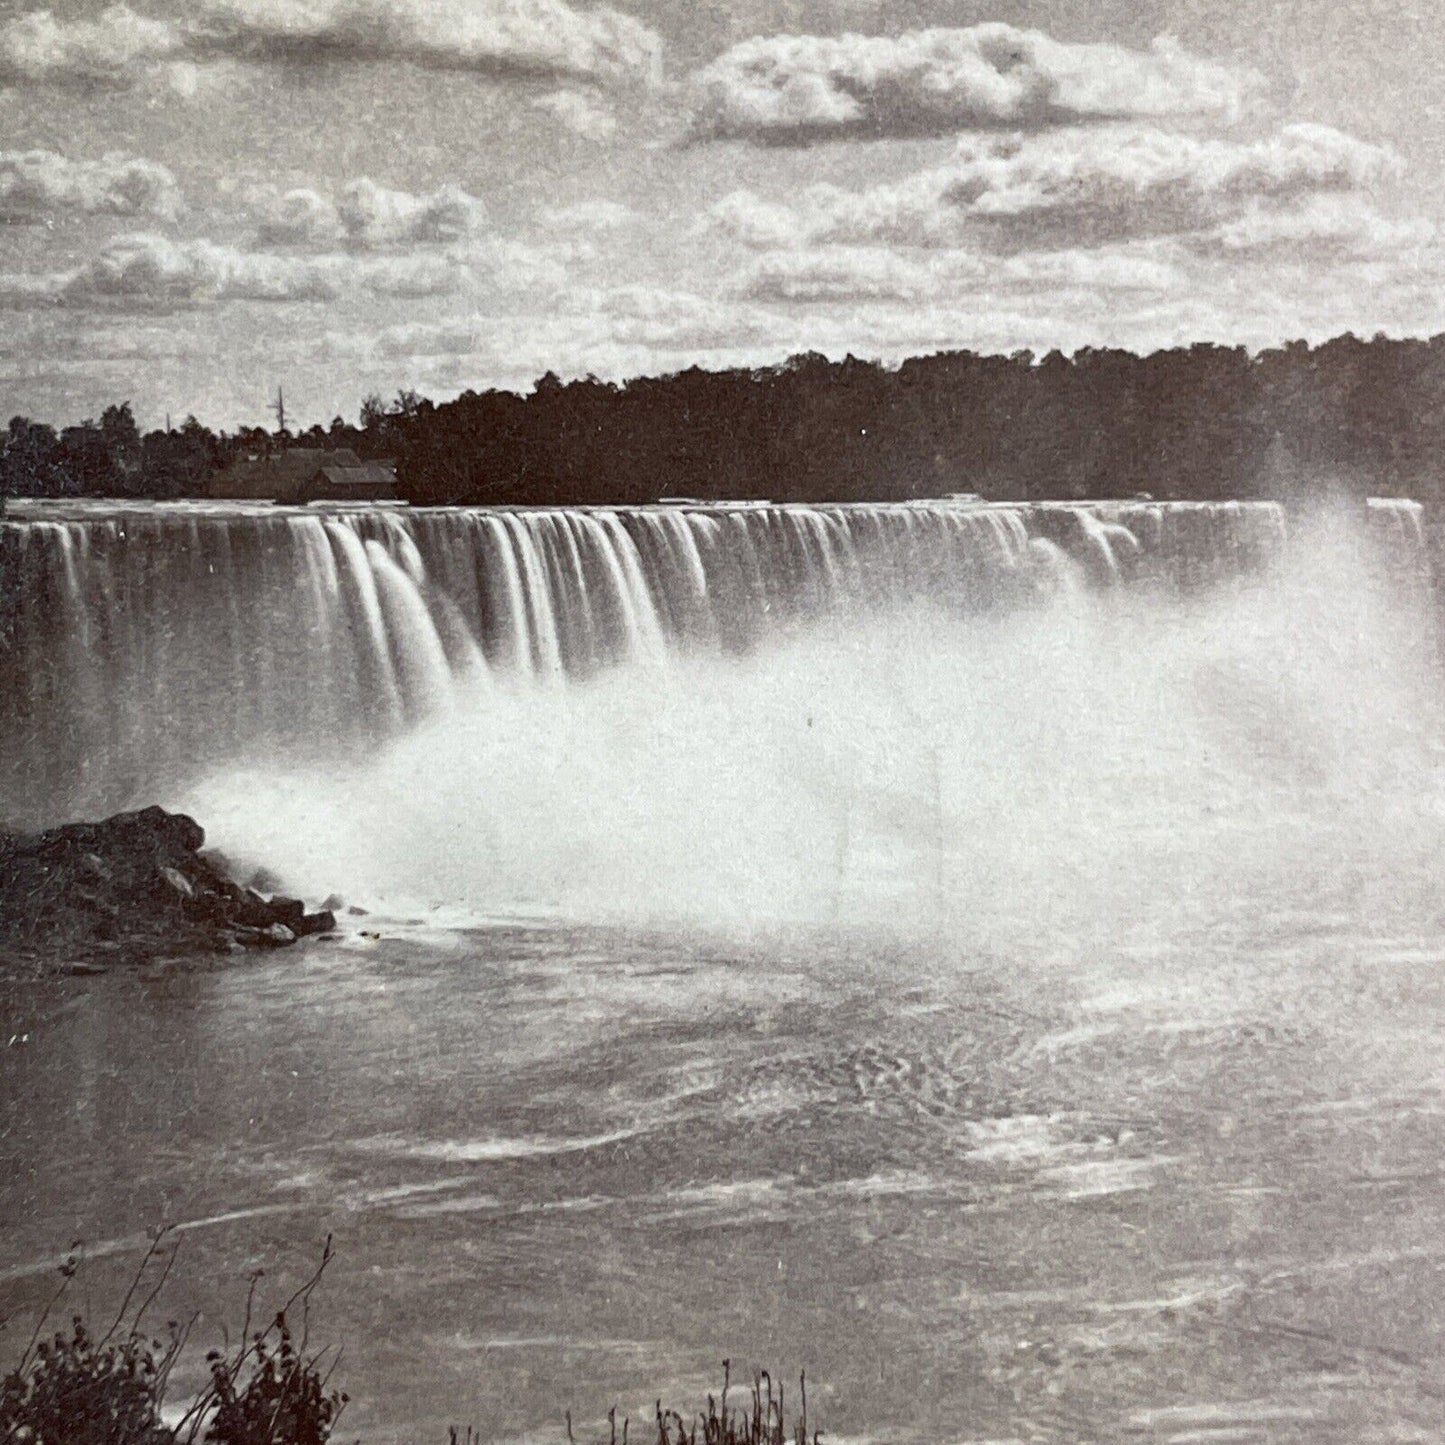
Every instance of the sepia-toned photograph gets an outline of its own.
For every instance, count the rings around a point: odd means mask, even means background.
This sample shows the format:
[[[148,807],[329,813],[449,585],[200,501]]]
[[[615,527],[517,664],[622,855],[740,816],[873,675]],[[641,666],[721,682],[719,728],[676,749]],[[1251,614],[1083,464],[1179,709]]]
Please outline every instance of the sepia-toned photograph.
[[[1359,1445],[1445,1441],[1445,20],[1427,0],[0,0],[0,1445]]]

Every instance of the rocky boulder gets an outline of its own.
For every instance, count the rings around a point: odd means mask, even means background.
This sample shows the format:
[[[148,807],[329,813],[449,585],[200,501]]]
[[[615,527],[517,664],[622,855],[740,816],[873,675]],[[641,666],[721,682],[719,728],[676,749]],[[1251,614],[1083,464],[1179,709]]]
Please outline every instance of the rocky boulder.
[[[303,937],[333,931],[337,925],[330,910],[308,912],[303,901],[277,896],[269,899],[229,878],[215,855],[203,855],[205,831],[193,818],[152,807],[91,823],[73,823],[36,835],[0,834],[0,957],[93,968],[98,961],[142,960],[163,956],[288,946]]]

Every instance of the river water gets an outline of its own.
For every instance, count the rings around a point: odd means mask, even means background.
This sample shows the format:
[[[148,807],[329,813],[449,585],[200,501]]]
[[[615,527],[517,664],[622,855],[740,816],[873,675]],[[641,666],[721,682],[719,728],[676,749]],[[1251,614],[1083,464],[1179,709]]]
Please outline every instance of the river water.
[[[1439,1438],[1445,1241],[1442,941],[1438,933],[1370,934],[1349,919],[1280,917],[1177,940],[1172,948],[1064,960],[813,936],[745,949],[695,941],[530,926],[359,940],[256,966],[55,984],[8,1002],[4,1138],[5,1298],[32,1306],[53,1281],[37,1268],[73,1238],[89,1242],[83,1286],[112,1303],[152,1224],[183,1227],[167,1312],[205,1309],[204,1335],[236,1328],[248,1270],[264,1265],[275,1298],[302,1278],[329,1231],[340,1248],[319,1300],[316,1335],[346,1345],[347,1427],[368,1441],[443,1441],[449,1422],[476,1423],[488,1439],[563,1439],[562,1411],[600,1425],[611,1403],[644,1420],[657,1393],[686,1406],[718,1383],[721,1359],[810,1373],[813,1410],[830,1434],[867,1439],[1425,1440]]]
[[[1439,900],[1445,773],[1433,623],[1405,562],[1339,526],[1302,541],[1277,568],[1185,594],[1060,586],[1040,604],[962,616],[909,602],[840,624],[828,609],[751,648],[678,660],[662,680],[628,662],[557,690],[459,686],[445,706],[352,758],[215,759],[162,800],[193,808],[232,857],[268,861],[291,887],[341,890],[372,909],[339,940],[221,967],[177,964],[10,987],[0,1022],[0,1307],[32,1311],[70,1240],[86,1241],[77,1295],[113,1305],[155,1225],[173,1224],[180,1249],[164,1313],[202,1311],[201,1340],[237,1327],[249,1271],[264,1266],[263,1297],[284,1298],[335,1236],[312,1336],[345,1345],[346,1439],[441,1442],[454,1422],[494,1440],[564,1441],[563,1411],[595,1429],[611,1407],[645,1422],[658,1395],[685,1411],[721,1382],[721,1360],[809,1379],[810,1414],[830,1438],[885,1441],[1398,1441],[1442,1439],[1445,1337],[1445,914]]]

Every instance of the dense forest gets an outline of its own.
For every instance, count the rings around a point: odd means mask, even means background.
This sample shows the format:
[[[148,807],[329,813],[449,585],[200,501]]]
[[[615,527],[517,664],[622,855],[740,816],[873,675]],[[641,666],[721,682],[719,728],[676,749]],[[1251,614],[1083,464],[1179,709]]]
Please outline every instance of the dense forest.
[[[798,500],[888,500],[972,491],[991,498],[1082,498],[1134,494],[1182,498],[1278,496],[1324,487],[1437,501],[1445,481],[1445,339],[1364,341],[1349,334],[1315,347],[1299,342],[1260,352],[1202,344],[1141,357],[1119,349],[987,357],[962,350],[909,360],[897,368],[807,353],[774,367],[681,373],[614,384],[591,378],[564,384],[549,372],[526,397],[505,391],[469,392],[441,406],[404,391],[390,404],[369,397],[357,426],[338,420],[298,435],[257,429],[217,435],[190,419],[181,428],[139,435],[128,406],[110,407],[98,422],[59,432],[21,417],[11,421],[0,455],[0,489],[12,495],[112,495],[166,497],[204,494],[209,478],[234,457],[294,445],[352,448],[363,457],[396,457],[400,494],[414,503],[566,504],[643,502],[668,497]]]

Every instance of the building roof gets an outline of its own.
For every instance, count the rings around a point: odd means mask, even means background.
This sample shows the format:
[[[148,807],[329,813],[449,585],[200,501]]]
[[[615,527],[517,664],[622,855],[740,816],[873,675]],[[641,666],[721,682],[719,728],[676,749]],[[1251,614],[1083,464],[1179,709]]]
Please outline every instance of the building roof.
[[[208,489],[211,495],[259,498],[289,497],[313,483],[336,489],[392,487],[395,483],[394,464],[361,461],[352,449],[290,448],[283,451],[236,459],[215,477]]]
[[[342,488],[358,486],[393,486],[396,481],[395,472],[379,464],[358,462],[355,466],[332,465],[320,467],[312,475],[311,482]]]

